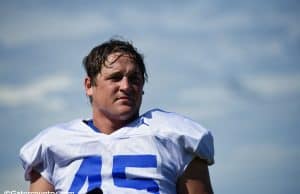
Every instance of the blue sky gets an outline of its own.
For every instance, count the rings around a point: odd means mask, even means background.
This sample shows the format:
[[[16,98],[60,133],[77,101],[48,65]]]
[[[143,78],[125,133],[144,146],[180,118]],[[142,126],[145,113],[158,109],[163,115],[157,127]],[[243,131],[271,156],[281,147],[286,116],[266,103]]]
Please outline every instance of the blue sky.
[[[101,2],[97,1],[39,1],[0,1],[0,109],[1,135],[0,190],[27,190],[27,183],[23,179],[23,171],[18,156],[19,148],[42,129],[56,123],[71,120],[78,117],[85,118],[90,116],[90,106],[83,89],[84,72],[81,63],[82,59],[92,47],[114,36],[120,36],[131,41],[144,54],[149,74],[149,82],[146,84],[142,112],[155,107],[177,112],[187,115],[211,130],[215,137],[216,163],[210,170],[215,193],[230,194],[270,193],[275,194],[288,193],[295,194],[300,192],[300,148],[300,120],[300,54],[300,2],[291,0],[281,1],[194,1],[184,3],[180,1],[152,1],[148,3],[144,1]]]

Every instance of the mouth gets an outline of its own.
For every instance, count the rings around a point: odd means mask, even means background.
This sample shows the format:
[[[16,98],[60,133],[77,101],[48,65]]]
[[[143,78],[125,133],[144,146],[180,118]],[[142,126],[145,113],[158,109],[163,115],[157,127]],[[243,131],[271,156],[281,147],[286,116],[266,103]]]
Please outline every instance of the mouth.
[[[116,98],[116,101],[129,102],[133,102],[133,99],[131,97],[127,96],[123,96]]]

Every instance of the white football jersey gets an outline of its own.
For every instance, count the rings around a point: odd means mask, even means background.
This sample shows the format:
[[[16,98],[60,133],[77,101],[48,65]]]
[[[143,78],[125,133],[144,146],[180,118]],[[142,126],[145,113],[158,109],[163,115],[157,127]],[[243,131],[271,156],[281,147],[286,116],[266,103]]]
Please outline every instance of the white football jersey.
[[[187,118],[174,113],[166,112],[158,109],[154,109],[145,113],[133,122],[109,135],[98,132],[81,119],[58,125],[48,128],[39,133],[36,137],[22,147],[20,151],[20,155],[25,171],[25,179],[29,180],[29,173],[33,169],[40,173],[44,178],[54,185],[56,192],[64,192],[85,193],[97,187],[102,189],[104,194],[115,194],[119,193],[124,194],[128,193],[133,194],[153,193],[158,194],[169,194],[176,193],[176,182],[178,178],[183,172],[191,160],[196,156],[206,160],[208,164],[213,164],[214,158],[213,138],[210,132],[195,122]]]

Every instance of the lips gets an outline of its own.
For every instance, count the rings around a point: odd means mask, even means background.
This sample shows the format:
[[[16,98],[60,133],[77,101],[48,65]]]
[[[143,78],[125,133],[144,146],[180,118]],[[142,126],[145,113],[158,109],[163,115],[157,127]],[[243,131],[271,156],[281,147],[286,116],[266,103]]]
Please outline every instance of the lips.
[[[131,102],[134,100],[130,97],[128,96],[120,96],[122,97],[117,97],[116,101],[117,100],[118,101]]]
[[[132,99],[128,96],[120,96],[122,97],[118,97],[117,100],[121,99],[125,99],[129,100]]]

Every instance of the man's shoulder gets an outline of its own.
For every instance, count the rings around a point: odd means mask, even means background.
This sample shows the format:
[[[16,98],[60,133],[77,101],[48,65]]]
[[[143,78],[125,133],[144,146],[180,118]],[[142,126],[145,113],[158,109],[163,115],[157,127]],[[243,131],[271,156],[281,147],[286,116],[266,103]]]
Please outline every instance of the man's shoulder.
[[[29,141],[21,148],[21,152],[24,152],[24,150],[30,149],[34,147],[41,147],[44,149],[46,149],[50,147],[57,147],[61,145],[62,144],[68,144],[65,142],[69,141],[71,142],[83,133],[84,129],[84,124],[81,119],[77,119],[70,121],[56,124],[42,130]]]
[[[151,109],[143,114],[142,116],[150,119],[168,118],[171,118],[179,114],[176,114],[178,113],[167,111],[162,109],[156,108],[152,109]]]
[[[174,112],[171,112],[164,110],[156,108],[157,109],[152,109],[146,112],[143,116],[144,121],[150,125],[171,126],[176,125],[181,122],[185,119],[185,117]]]
[[[164,110],[157,108],[156,109],[152,109],[143,114],[143,118],[149,119],[150,120],[162,122],[164,121],[170,123],[186,121],[194,122],[191,119],[185,116],[178,113]]]
[[[82,125],[83,119],[74,119],[69,121],[57,123],[46,128],[45,130],[71,130],[71,129],[80,127]]]
[[[66,131],[67,132],[77,131],[83,128],[83,126],[82,119],[76,119],[69,121],[65,122],[61,122],[50,126],[40,131],[37,135],[37,137],[42,138],[48,138],[51,136],[57,136],[57,134],[63,135]]]
[[[206,133],[208,132],[208,130],[202,126],[202,125],[190,118],[184,115],[175,112],[171,112],[160,109],[152,109],[148,111],[143,115],[144,121],[144,122],[150,126],[158,127],[159,128],[163,128],[164,131],[168,130],[168,129],[172,131],[177,129],[181,130],[196,129]]]
[[[66,122],[62,122],[52,126],[52,127],[49,128],[54,128],[66,130],[69,130],[81,128],[84,123],[83,124],[83,119],[74,119]]]

